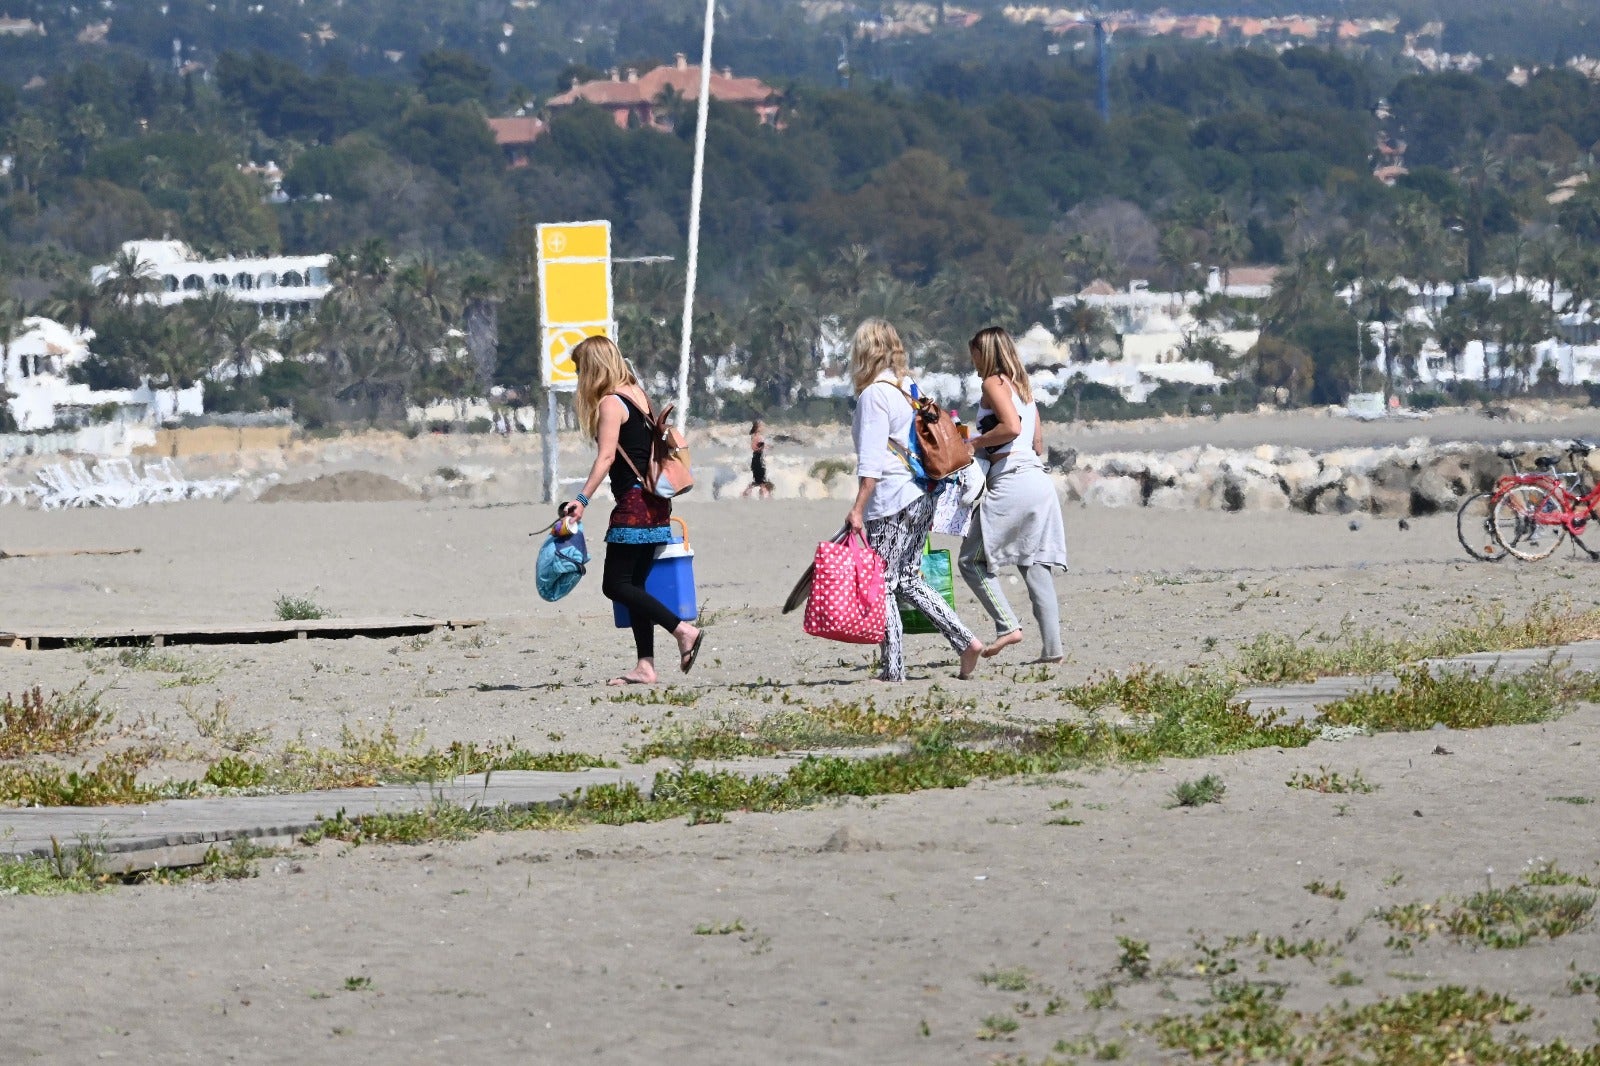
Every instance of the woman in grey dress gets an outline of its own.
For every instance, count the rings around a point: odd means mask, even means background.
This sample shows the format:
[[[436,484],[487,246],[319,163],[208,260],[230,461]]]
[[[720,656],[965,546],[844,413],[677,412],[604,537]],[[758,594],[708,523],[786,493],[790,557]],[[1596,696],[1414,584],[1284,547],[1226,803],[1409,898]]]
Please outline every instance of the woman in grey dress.
[[[977,424],[981,434],[971,440],[976,456],[987,463],[986,487],[960,552],[960,569],[969,586],[996,624],[997,639],[982,652],[987,657],[1023,640],[1022,627],[996,580],[1000,567],[1016,565],[1025,583],[1043,644],[1038,662],[1061,662],[1063,655],[1058,606],[1051,569],[1067,567],[1064,521],[1054,485],[1044,468],[1042,428],[1029,381],[1011,337],[1003,328],[989,327],[976,334],[968,344],[972,362],[983,383]]]

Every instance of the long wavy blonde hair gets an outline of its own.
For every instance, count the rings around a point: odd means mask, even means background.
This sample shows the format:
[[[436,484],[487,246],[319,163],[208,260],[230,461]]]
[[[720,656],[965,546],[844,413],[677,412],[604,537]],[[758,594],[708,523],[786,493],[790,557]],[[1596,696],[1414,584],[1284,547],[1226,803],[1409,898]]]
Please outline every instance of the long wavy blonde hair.
[[[886,369],[893,371],[898,378],[904,378],[908,372],[908,360],[904,346],[898,333],[890,323],[880,318],[869,318],[861,323],[853,336],[851,352],[852,382],[858,395]]]
[[[969,350],[976,370],[981,378],[998,375],[1009,379],[1023,403],[1031,402],[1033,398],[1030,381],[1012,338],[1006,330],[1000,327],[994,326],[980,330],[969,342]]]
[[[573,348],[571,354],[578,373],[578,386],[575,399],[577,417],[582,430],[592,438],[598,437],[599,407],[602,400],[623,385],[639,383],[615,342],[603,335],[585,339]]]

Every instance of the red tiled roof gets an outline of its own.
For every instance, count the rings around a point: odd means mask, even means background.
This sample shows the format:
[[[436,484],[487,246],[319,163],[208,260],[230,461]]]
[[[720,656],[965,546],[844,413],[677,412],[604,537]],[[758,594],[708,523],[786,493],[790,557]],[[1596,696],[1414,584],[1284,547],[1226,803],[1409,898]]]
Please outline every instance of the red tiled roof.
[[[537,140],[545,132],[545,124],[536,117],[512,116],[511,117],[489,118],[487,122],[494,136],[496,144],[501,146],[529,144]]]
[[[633,80],[599,80],[576,84],[566,92],[548,101],[548,107],[558,108],[574,104],[581,100],[602,106],[634,106],[653,103],[669,88],[686,100],[698,100],[700,73],[699,65],[671,66],[665,65],[653,69]],[[712,99],[733,103],[765,103],[776,99],[777,91],[756,78],[732,77],[714,71],[710,80]]]

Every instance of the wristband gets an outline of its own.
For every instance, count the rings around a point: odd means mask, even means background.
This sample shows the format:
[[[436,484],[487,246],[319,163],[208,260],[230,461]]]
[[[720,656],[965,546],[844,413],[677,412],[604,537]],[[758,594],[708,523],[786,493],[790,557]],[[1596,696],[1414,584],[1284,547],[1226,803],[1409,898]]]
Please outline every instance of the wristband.
[[[590,504],[590,499],[584,493],[580,492],[576,495],[576,501],[586,507]]]

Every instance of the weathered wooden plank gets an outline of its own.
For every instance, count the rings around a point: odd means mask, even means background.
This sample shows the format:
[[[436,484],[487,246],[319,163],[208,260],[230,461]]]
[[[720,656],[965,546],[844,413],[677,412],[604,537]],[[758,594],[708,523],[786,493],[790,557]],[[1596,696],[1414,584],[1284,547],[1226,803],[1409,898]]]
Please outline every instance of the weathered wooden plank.
[[[116,556],[142,553],[142,548],[43,548],[21,549],[0,549],[0,560],[49,558],[79,556]]]
[[[483,626],[482,619],[440,619],[423,616],[401,617],[339,618],[241,623],[202,623],[120,627],[49,628],[0,632],[0,648],[27,648],[37,650],[85,644],[102,645],[148,644],[157,647],[178,644],[262,643],[294,640],[362,637],[379,638],[416,635],[444,629],[455,630]]]

